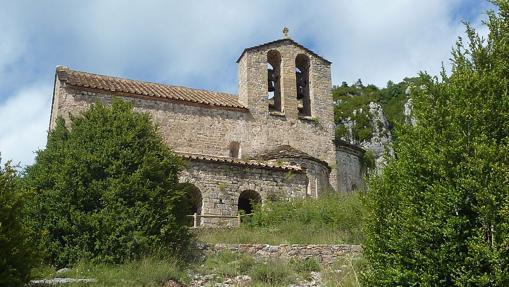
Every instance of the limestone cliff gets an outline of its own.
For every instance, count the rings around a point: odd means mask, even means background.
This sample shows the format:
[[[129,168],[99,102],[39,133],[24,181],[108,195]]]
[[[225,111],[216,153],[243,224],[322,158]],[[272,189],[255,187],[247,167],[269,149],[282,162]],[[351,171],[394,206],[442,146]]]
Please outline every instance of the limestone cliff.
[[[406,79],[400,83],[396,84],[389,82],[385,88],[380,89],[372,85],[364,86],[360,80],[352,86],[348,86],[345,82],[340,86],[334,87],[333,91],[335,106],[336,138],[341,139],[355,145],[362,147],[367,151],[366,155],[374,158],[375,171],[380,171],[386,163],[387,159],[394,156],[394,152],[392,148],[393,137],[392,133],[398,124],[414,124],[415,122],[411,114],[412,108],[412,102],[410,98],[411,88],[416,79]]]
[[[341,139],[361,147],[374,155],[376,170],[380,170],[386,163],[386,156],[393,156],[393,151],[391,146],[392,138],[389,123],[380,104],[375,102],[369,102],[368,108],[360,108],[353,111],[354,115],[357,116],[361,115],[365,117],[369,118],[369,129],[370,134],[360,140],[355,136],[354,131],[358,127],[359,123],[351,117],[342,120],[341,124],[346,127],[347,133]]]

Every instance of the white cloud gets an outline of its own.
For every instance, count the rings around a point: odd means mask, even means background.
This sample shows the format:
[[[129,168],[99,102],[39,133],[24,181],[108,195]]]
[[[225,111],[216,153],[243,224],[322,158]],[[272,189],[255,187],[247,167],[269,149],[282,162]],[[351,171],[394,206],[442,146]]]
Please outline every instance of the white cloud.
[[[49,112],[52,98],[47,96],[51,94],[51,86],[44,84],[42,85],[33,85],[32,87],[24,88],[15,95],[7,99],[7,101],[0,106],[0,114],[2,119],[0,122],[0,148],[2,161],[12,160],[16,164],[20,163],[23,165],[31,164],[34,160],[34,152],[39,149],[44,148],[46,142],[46,138],[49,121]]]

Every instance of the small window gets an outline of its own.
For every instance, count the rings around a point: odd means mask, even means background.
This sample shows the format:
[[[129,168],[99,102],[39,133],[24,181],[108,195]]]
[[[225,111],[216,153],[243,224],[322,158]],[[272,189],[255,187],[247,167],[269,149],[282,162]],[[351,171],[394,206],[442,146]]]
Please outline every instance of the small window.
[[[234,141],[230,143],[229,148],[229,156],[233,158],[240,158],[240,143],[238,142]]]

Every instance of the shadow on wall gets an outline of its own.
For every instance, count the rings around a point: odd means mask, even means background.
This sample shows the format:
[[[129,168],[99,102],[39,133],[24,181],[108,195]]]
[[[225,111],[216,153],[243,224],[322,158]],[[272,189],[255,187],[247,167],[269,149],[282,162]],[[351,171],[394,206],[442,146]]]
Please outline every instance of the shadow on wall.
[[[262,201],[260,194],[255,191],[250,190],[246,190],[241,193],[239,197],[238,204],[238,210],[240,213],[247,214],[251,214],[255,205],[261,203]]]

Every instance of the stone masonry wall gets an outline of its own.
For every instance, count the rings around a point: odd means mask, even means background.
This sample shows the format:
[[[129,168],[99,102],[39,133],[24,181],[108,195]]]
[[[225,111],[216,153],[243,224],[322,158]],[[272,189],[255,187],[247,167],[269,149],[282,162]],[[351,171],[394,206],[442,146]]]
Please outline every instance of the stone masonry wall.
[[[334,117],[331,81],[330,63],[311,54],[302,48],[287,42],[278,42],[247,51],[239,61],[239,101],[248,107],[254,119],[255,124],[250,127],[246,152],[253,154],[260,151],[274,148],[281,145],[289,145],[314,157],[325,161],[332,167],[336,166],[335,162],[334,131]],[[281,88],[283,113],[269,113],[269,100],[267,96],[268,86],[267,81],[267,53],[272,50],[277,50],[281,56]],[[310,63],[309,73],[310,81],[311,117],[299,117],[297,108],[298,102],[297,98],[295,68],[295,59],[300,53],[309,57]],[[336,172],[331,172],[330,177],[331,186],[336,186]]]
[[[186,169],[180,177],[180,181],[190,183],[196,186],[200,191],[202,195],[202,215],[212,215],[237,216],[239,196],[244,191],[256,191],[261,197],[262,203],[270,198],[286,198],[305,197],[307,184],[308,180],[306,174],[302,172],[263,168],[251,166],[239,166],[231,164],[192,160],[187,162]],[[234,218],[228,219],[212,218],[201,218],[200,227],[236,226],[239,222]]]
[[[56,116],[62,116],[67,120],[69,113],[77,114],[87,109],[89,105],[97,101],[110,102],[114,95],[133,102],[136,111],[149,113],[158,125],[160,132],[169,146],[177,152],[229,157],[230,152],[230,142],[240,142],[240,158],[249,158],[262,151],[272,149],[282,145],[289,145],[327,163],[333,170],[328,176],[331,186],[337,189],[336,153],[334,143],[334,117],[331,91],[330,64],[300,47],[286,42],[277,42],[276,44],[263,46],[259,49],[250,50],[239,60],[239,101],[247,107],[249,111],[225,109],[174,101],[144,99],[121,94],[101,92],[96,90],[78,89],[68,86],[57,78],[55,87],[50,128],[54,127]],[[269,113],[267,94],[267,52],[274,49],[278,50],[282,56],[281,83],[284,112],[279,114]],[[309,57],[310,63],[309,73],[310,81],[311,117],[298,117],[295,78],[295,59],[300,53]]]
[[[136,111],[149,113],[159,127],[160,132],[168,145],[177,152],[200,154],[218,156],[229,156],[231,142],[235,141],[240,143],[241,157],[245,158],[259,151],[285,144],[289,144],[315,157],[324,160],[334,156],[334,152],[330,153],[328,147],[329,138],[327,129],[320,123],[305,120],[292,123],[281,117],[274,117],[267,115],[266,119],[255,120],[251,113],[246,112],[182,104],[174,102],[142,99],[134,97],[119,96],[124,100],[133,102]],[[57,87],[50,127],[54,127],[57,115],[69,120],[69,114],[78,114],[84,111],[92,104],[99,100],[106,103],[111,102],[113,95],[92,91],[86,91],[69,88],[59,84]]]
[[[326,192],[330,191],[332,187],[329,182],[329,178],[330,170],[326,165],[316,161],[303,158],[279,158],[281,159],[270,160],[270,162],[276,163],[281,160],[290,163],[299,165],[304,168],[308,179],[307,196],[313,197],[317,197]]]
[[[191,105],[185,105],[168,101],[149,100],[125,96],[120,98],[133,103],[135,111],[149,113],[155,122],[159,126],[159,130],[168,145],[177,152],[191,153],[220,156],[229,156],[229,145],[231,141],[245,142],[244,130],[249,119],[249,114],[245,112],[209,108]],[[65,88],[60,88],[57,99],[53,103],[57,105],[59,115],[67,119],[69,114],[77,114],[83,112],[92,104],[99,100],[105,103],[110,103],[113,96],[109,94]],[[50,126],[53,127],[54,121]]]
[[[340,258],[348,256],[353,257],[361,256],[362,248],[360,245],[318,245],[290,244],[277,245],[255,244],[216,244],[214,245],[205,245],[200,247],[207,253],[212,254],[223,251],[238,252],[246,253],[258,259],[264,260],[271,259],[288,259],[292,258],[302,260],[309,258],[314,258],[318,261],[324,264],[331,264]]]
[[[338,147],[336,153],[337,163],[337,167],[338,191],[347,192],[351,192],[355,190],[364,186],[363,176],[364,176],[361,162],[361,158],[362,154],[350,150],[346,148]]]

